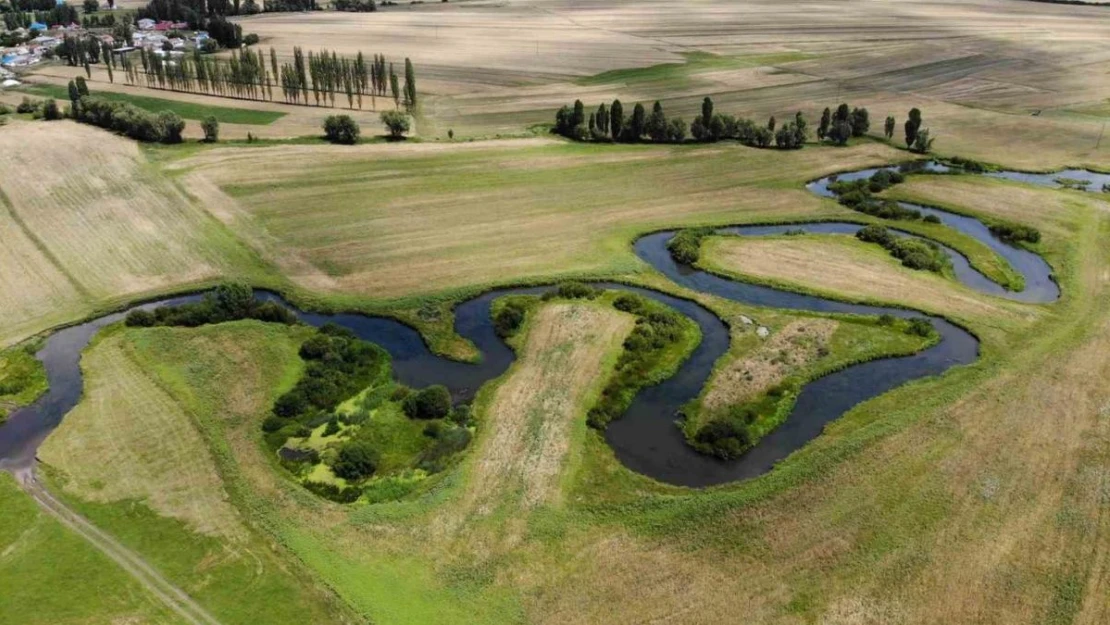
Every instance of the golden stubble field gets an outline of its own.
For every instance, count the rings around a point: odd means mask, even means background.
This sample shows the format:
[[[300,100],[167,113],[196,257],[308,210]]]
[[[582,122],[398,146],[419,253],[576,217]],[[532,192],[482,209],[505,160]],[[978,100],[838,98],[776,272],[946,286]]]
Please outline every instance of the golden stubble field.
[[[508,3],[478,2],[389,7],[372,14],[273,14],[241,19],[244,28],[288,56],[293,46],[385,53],[391,60],[413,59],[424,98],[421,132],[424,137],[444,137],[450,127],[460,136],[518,133],[531,124],[551,121],[555,108],[578,97],[592,107],[619,96],[625,102],[663,100],[670,112],[692,117],[704,95],[712,95],[721,111],[756,117],[789,115],[799,109],[813,115],[843,99],[871,107],[876,129],[888,113],[903,119],[909,107],[921,107],[934,134],[944,137],[943,150],[1030,167],[1107,162],[1106,147],[1096,148],[1109,92],[1110,55],[1104,43],[1110,35],[1106,9],[1009,0],[871,2],[867,0],[840,2],[757,0],[753,2],[570,2],[563,0],[527,0]],[[582,80],[605,71],[681,62],[693,51],[742,58],[722,66],[642,74],[617,72],[601,80]],[[1017,133],[1036,147],[1036,159],[1005,150]]]
[[[733,145],[688,148],[576,146],[540,139],[452,145],[283,146],[279,148],[210,150],[169,164],[170,171],[185,171],[184,182],[235,231],[251,238],[263,255],[287,267],[292,279],[306,288],[385,299],[520,280],[642,271],[646,266],[635,257],[629,243],[638,233],[690,223],[791,220],[819,214],[833,217],[845,211],[823,203],[801,187],[804,181],[833,171],[897,159],[900,153],[872,142],[846,150],[760,151]]]
[[[234,242],[221,243],[217,222],[149,164],[134,142],[97,129],[65,121],[45,123],[14,122],[0,130],[0,230],[4,240],[0,255],[0,344],[7,344],[63,322],[79,318],[97,305],[216,277],[229,265],[225,250],[239,246]]]

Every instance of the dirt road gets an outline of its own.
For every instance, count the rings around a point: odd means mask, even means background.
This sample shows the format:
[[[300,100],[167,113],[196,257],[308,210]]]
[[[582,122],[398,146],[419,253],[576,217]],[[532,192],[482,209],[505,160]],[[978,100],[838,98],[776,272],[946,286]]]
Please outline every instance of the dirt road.
[[[124,546],[52,495],[38,481],[33,468],[18,468],[13,473],[21,486],[39,505],[42,509],[78,534],[114,561],[148,590],[187,622],[196,625],[221,625],[219,621],[181,589],[174,585],[138,555]]]

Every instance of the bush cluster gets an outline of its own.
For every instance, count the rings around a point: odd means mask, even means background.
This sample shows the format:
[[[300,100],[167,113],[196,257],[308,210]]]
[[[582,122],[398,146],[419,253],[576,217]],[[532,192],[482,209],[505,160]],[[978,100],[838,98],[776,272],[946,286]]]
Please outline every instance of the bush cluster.
[[[587,284],[575,281],[567,281],[559,284],[555,289],[544,294],[541,299],[548,300],[555,298],[576,299],[593,299],[601,294],[601,290]]]
[[[506,338],[513,335],[520,327],[524,320],[526,312],[526,306],[524,302],[513,300],[508,300],[504,305],[494,316],[493,321],[495,330],[499,337]]]
[[[326,118],[324,125],[325,136],[327,140],[333,143],[348,144],[348,145],[357,143],[360,133],[360,128],[356,121],[348,115],[333,115]]]
[[[125,325],[133,327],[169,326],[194,327],[211,323],[219,323],[247,318],[276,323],[293,324],[297,322],[296,316],[290,311],[274,302],[263,302],[256,300],[250,286],[238,283],[229,283],[218,286],[213,293],[207,294],[202,301],[174,306],[163,306],[152,311],[137,309],[130,312],[125,319]]]
[[[34,113],[37,111],[41,110],[42,102],[41,100],[33,100],[27,97],[23,97],[22,101],[17,105],[16,112],[22,114]]]
[[[388,363],[388,355],[375,345],[359,340],[351,331],[333,324],[327,324],[318,328],[317,333],[302,345],[300,355],[307,363],[305,373],[293,388],[275,401],[272,416],[263,423],[263,428],[267,433],[267,441],[276,450],[290,437],[303,435],[309,424],[322,417],[326,418],[340,402],[370,385]]]
[[[467,447],[471,439],[471,433],[466,427],[441,423],[429,433],[426,429],[425,433],[434,439],[433,444],[424,450],[420,455],[417,461],[417,467],[430,473],[438,473],[446,468],[451,457]]]
[[[357,440],[352,440],[344,444],[340,449],[337,457],[331,467],[337,476],[350,481],[358,481],[370,476],[375,472],[380,462],[380,454],[369,442]]]
[[[432,385],[414,393],[409,394],[402,403],[402,409],[409,418],[426,420],[446,418],[452,410],[452,401],[448,389],[442,385]]]
[[[991,233],[1008,242],[1015,242],[1022,241],[1032,243],[1038,243],[1041,238],[1040,231],[1033,227],[1015,224],[999,222],[991,224],[989,227]]]
[[[93,96],[83,96],[74,103],[72,111],[74,119],[80,122],[115,131],[136,140],[147,142],[180,143],[186,123],[175,113],[166,111],[154,114],[125,102],[109,101]]]
[[[713,232],[713,228],[689,228],[678,231],[667,243],[666,247],[675,261],[687,265],[693,265],[699,260],[702,240]]]
[[[738,418],[733,415],[726,418],[711,421],[700,428],[695,435],[693,441],[695,448],[704,453],[710,454],[726,460],[738,457],[753,445],[753,438],[748,427],[752,421],[747,418]]]
[[[587,420],[591,427],[602,429],[611,421],[623,414],[640,388],[656,382],[653,376],[667,349],[683,338],[683,318],[676,313],[637,295],[625,294],[614,300],[614,308],[637,315],[636,324],[623,345],[624,350],[618,360],[614,375],[602,392],[597,404],[589,411]]]
[[[858,231],[856,235],[861,241],[879,244],[886,249],[905,266],[912,269],[940,272],[947,266],[948,258],[937,244],[926,240],[909,237],[902,237],[895,235],[885,228],[877,225],[869,225]]]
[[[947,163],[971,173],[984,173],[994,170],[991,166],[975,160],[956,156],[944,160]]]

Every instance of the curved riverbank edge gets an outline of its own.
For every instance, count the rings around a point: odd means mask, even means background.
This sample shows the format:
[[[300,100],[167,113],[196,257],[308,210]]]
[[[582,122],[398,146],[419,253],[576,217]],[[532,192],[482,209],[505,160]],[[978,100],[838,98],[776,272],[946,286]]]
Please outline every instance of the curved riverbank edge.
[[[757,476],[820,434],[825,425],[860,403],[910,381],[939,374],[954,366],[973,363],[979,356],[979,340],[965,328],[942,317],[899,306],[853,303],[746,282],[738,282],[672,261],[665,242],[678,230],[672,229],[642,235],[631,244],[637,256],[680,287],[755,306],[817,312],[926,318],[938,332],[939,342],[915,354],[877,359],[850,365],[812,380],[801,389],[785,422],[737,460],[724,461],[702,455],[691,448],[674,421],[680,407],[699,395],[719,359],[727,352],[730,340],[728,325],[712,311],[688,297],[615,281],[590,281],[597,287],[637,293],[673,308],[698,324],[703,339],[671,377],[639,392],[624,415],[606,428],[605,437],[619,460],[631,469],[663,482],[699,488]],[[400,319],[356,313],[327,313],[302,311],[276,292],[258,291],[259,298],[278,300],[307,324],[337,323],[391,352],[396,378],[411,387],[445,383],[458,398],[469,399],[486,382],[503,374],[516,356],[494,331],[489,309],[494,299],[509,294],[540,294],[555,288],[548,281],[546,286],[524,286],[490,289],[456,305],[454,327],[457,336],[470,341],[483,356],[478,363],[459,362],[434,354],[419,331]],[[82,323],[66,327],[52,334],[37,356],[45,364],[51,389],[35,403],[17,410],[0,430],[0,468],[12,469],[31,465],[38,445],[81,398],[83,386],[79,363],[82,350],[100,328],[123,319],[130,310],[195,301],[201,295],[187,294],[147,302]],[[789,224],[796,227],[821,220]]]

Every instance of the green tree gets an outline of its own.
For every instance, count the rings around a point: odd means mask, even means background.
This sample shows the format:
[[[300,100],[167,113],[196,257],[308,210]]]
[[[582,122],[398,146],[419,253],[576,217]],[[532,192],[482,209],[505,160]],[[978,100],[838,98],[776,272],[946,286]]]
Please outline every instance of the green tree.
[[[441,385],[433,385],[411,394],[404,401],[402,407],[408,417],[416,419],[437,419],[446,417],[451,411],[452,403],[448,389]]]
[[[926,154],[930,152],[935,139],[930,137],[929,129],[925,128],[917,131],[914,143],[911,149],[915,152],[922,154]]]
[[[852,126],[847,120],[839,119],[833,122],[827,135],[828,139],[841,146],[845,145],[852,136]]]
[[[337,476],[346,480],[357,481],[371,476],[376,470],[380,461],[380,456],[376,449],[367,441],[354,440],[346,443],[342,446],[332,468]]]
[[[70,80],[67,86],[68,90],[68,94],[70,101],[76,103],[81,96],[74,80]]]
[[[896,119],[892,116],[887,116],[884,126],[884,132],[885,136],[888,140],[892,139],[896,126]]]
[[[767,126],[768,130],[774,132],[776,127],[776,119],[773,115],[769,118]]]
[[[581,100],[575,100],[573,106],[572,113],[569,124],[572,129],[586,122],[586,119],[584,106]]]
[[[85,77],[77,76],[74,81],[78,92],[80,96],[86,96],[90,95],[89,89],[86,82]]]
[[[356,121],[348,115],[334,115],[328,117],[325,121],[324,126],[325,136],[327,140],[333,143],[346,144],[353,144],[357,142],[360,134],[360,128]]]
[[[598,130],[600,135],[608,136],[609,131],[610,117],[608,109],[604,103],[599,105],[595,118]]]
[[[610,108],[610,130],[613,140],[619,141],[622,135],[624,126],[624,118],[623,107],[619,99],[614,100]]]
[[[158,124],[161,129],[161,139],[163,143],[171,144],[180,143],[185,126],[185,122],[174,112],[170,111],[163,111],[158,114]]]
[[[863,136],[868,132],[870,125],[869,118],[869,114],[866,108],[859,107],[852,110],[850,117],[850,121],[852,128],[852,135],[858,137]]]
[[[639,141],[645,132],[646,120],[646,111],[642,104],[638,103],[634,106],[633,112],[628,125],[627,140],[634,142]]]
[[[84,12],[87,14],[96,13],[99,9],[99,4],[98,0],[84,0],[83,5]]]
[[[380,116],[381,121],[388,131],[391,137],[396,139],[404,136],[404,134],[410,130],[410,123],[409,118],[405,113],[396,110],[392,111],[383,111]]]
[[[673,143],[680,143],[685,140],[687,129],[686,123],[681,118],[672,118],[667,125],[667,140]]]
[[[219,133],[219,122],[214,116],[210,116],[201,122],[201,126],[204,133],[204,142],[214,143],[218,141]]]
[[[668,129],[666,117],[660,102],[656,101],[653,106],[652,112],[648,117],[645,123],[646,132],[653,141],[660,142],[665,142],[667,139],[667,131]]]
[[[50,121],[51,120],[57,120],[62,118],[62,113],[58,106],[56,101],[52,98],[47,98],[43,104],[42,113],[43,119]]]
[[[904,125],[905,138],[907,147],[911,147],[915,145],[918,132],[922,122],[922,116],[920,110],[916,107],[909,110],[908,118]]]
[[[706,96],[703,100],[701,108],[701,118],[703,126],[708,129],[709,126],[712,120],[714,105],[710,97]]]
[[[831,122],[831,112],[829,108],[825,107],[822,114],[817,131],[818,140],[824,140],[830,128]]]
[[[389,66],[389,79],[391,94],[395,104],[395,108],[400,107],[400,99],[401,95],[399,86],[398,77],[394,70],[392,63]]]
[[[405,62],[405,97],[408,104],[408,110],[415,111],[417,107],[417,99],[415,75],[413,64],[410,59],[406,57]]]

